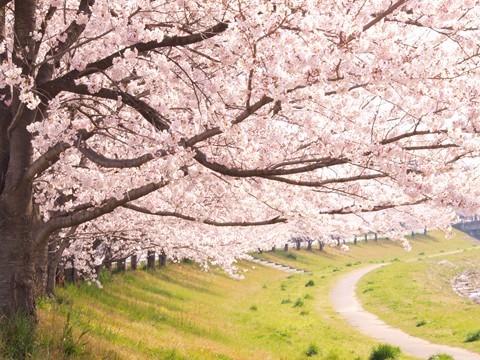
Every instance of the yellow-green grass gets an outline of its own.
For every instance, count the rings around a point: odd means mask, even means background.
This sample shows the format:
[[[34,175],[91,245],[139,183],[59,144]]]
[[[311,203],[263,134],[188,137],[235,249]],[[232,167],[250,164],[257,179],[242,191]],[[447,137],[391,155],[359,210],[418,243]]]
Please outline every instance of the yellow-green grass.
[[[308,359],[306,352],[310,345],[317,345],[319,354],[311,358],[328,359],[367,359],[375,341],[358,333],[333,311],[328,295],[338,276],[370,262],[391,261],[419,256],[405,251],[398,243],[381,240],[351,246],[351,250],[345,253],[335,248],[326,247],[324,252],[300,250],[271,252],[254,255],[308,270],[313,273],[293,275],[249,262],[238,263],[245,280],[237,281],[218,271],[206,272],[191,264],[171,265],[154,273],[143,271],[129,271],[125,275],[117,274],[100,289],[86,284],[58,289],[58,301],[41,301],[40,306],[39,340],[42,345],[37,349],[37,359],[62,358],[65,329],[73,328],[73,343],[85,344],[83,354],[77,354],[72,358],[103,359]],[[429,236],[416,236],[413,240],[414,251],[429,254],[471,247],[473,242],[464,239],[446,240],[440,233]],[[288,254],[296,254],[296,260],[287,257]],[[305,286],[312,279],[314,286]],[[84,330],[89,331],[78,340]],[[413,359],[406,355],[400,359]],[[65,320],[70,312],[70,321]]]
[[[469,333],[480,330],[480,305],[466,298],[461,297],[452,290],[451,281],[454,276],[466,268],[480,268],[480,246],[473,249],[455,254],[428,258],[424,256],[419,260],[412,262],[397,262],[366,275],[359,284],[357,294],[366,309],[371,312],[376,314],[390,325],[400,328],[413,335],[424,338],[435,343],[446,344],[465,348],[480,353],[480,341],[465,342]],[[453,267],[448,263],[440,261],[447,260],[458,267]]]

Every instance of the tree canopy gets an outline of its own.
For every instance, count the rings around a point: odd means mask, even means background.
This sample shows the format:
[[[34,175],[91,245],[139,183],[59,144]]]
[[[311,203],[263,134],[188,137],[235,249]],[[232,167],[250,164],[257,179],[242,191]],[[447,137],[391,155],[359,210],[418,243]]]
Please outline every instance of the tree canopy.
[[[31,301],[17,305],[16,290],[28,298],[40,268],[44,267],[49,240],[62,238],[71,240],[70,252],[88,253],[93,237],[102,234],[134,250],[138,248],[165,248],[228,265],[235,257],[293,231],[299,221],[329,233],[379,229],[397,230],[403,209],[429,228],[449,222],[448,216],[456,209],[476,210],[478,202],[477,158],[479,147],[479,27],[480,5],[477,1],[293,0],[264,1],[122,0],[0,0],[0,209],[1,253],[15,256],[0,255],[0,291],[0,307],[32,308]],[[382,216],[364,214],[381,211]],[[218,251],[219,244],[230,250]]]

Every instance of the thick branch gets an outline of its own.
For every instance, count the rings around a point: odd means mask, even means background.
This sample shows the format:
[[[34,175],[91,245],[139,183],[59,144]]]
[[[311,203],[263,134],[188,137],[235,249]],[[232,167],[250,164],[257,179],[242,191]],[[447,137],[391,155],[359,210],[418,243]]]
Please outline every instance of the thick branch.
[[[200,222],[209,225],[221,227],[232,226],[240,227],[255,226],[259,226],[270,225],[280,223],[286,223],[287,219],[278,216],[267,220],[261,221],[249,222],[245,221],[241,222],[222,222],[210,220],[199,220],[191,216],[186,215],[176,212],[163,211],[159,211],[153,212],[145,208],[136,205],[130,204],[126,204],[122,207],[132,210],[145,214],[149,215],[153,215],[165,217],[174,217],[182,219],[187,221]]]
[[[54,218],[45,223],[45,225],[36,233],[35,240],[36,246],[40,246],[48,240],[48,236],[53,232],[60,229],[75,226],[95,219],[101,216],[112,212],[117,208],[126,204],[131,201],[138,199],[151,193],[169,184],[166,180],[159,182],[151,183],[128,191],[119,199],[113,197],[107,200],[102,204],[95,207],[74,213],[70,215]]]
[[[47,97],[51,98],[63,90],[65,82],[69,83],[73,80],[93,74],[104,71],[112,66],[114,59],[122,57],[127,50],[132,50],[140,52],[146,52],[160,48],[182,46],[190,45],[196,43],[201,42],[222,33],[227,30],[228,24],[224,22],[219,23],[204,31],[185,36],[167,36],[161,41],[152,41],[144,43],[139,43],[129,46],[95,62],[88,64],[83,71],[73,70],[69,72],[61,77],[47,83],[40,89]]]
[[[48,59],[39,69],[37,77],[37,82],[42,83],[51,79],[54,67],[54,59],[58,61],[56,58],[60,57],[67,52],[70,47],[77,41],[85,29],[87,24],[80,25],[74,20],[63,33],[66,34],[66,39],[58,44],[47,52]],[[91,11],[90,7],[94,5],[95,0],[81,0],[77,12],[77,14],[83,13],[91,16]],[[47,16],[46,21],[49,20]]]
[[[128,168],[139,167],[144,164],[153,159],[155,157],[151,154],[145,154],[139,157],[130,159],[114,159],[108,158],[100,154],[89,148],[81,146],[79,150],[85,157],[94,163],[102,167],[107,168]]]
[[[27,181],[32,181],[34,177],[39,175],[57,162],[59,161],[61,154],[72,146],[72,145],[66,142],[61,141],[51,147],[31,164],[24,175],[24,179]],[[92,132],[87,132],[86,130],[80,130],[77,135],[76,143],[86,140],[95,134]]]
[[[72,80],[62,88],[62,91],[102,98],[116,101],[119,97],[123,103],[137,111],[151,124],[156,128],[161,131],[169,129],[169,124],[167,120],[152,107],[145,102],[125,92],[118,90],[113,90],[106,88],[101,88],[98,92],[90,93],[86,85],[76,85]]]
[[[321,181],[304,181],[285,178],[284,177],[272,176],[266,177],[266,179],[282,182],[289,184],[298,186],[311,187],[321,187],[329,184],[336,183],[344,183],[363,180],[369,180],[388,177],[384,174],[372,174],[370,175],[361,175],[349,177],[329,179]]]
[[[326,211],[322,211],[318,214],[328,214],[332,215],[337,214],[343,215],[348,214],[353,214],[361,212],[361,213],[366,212],[375,212],[397,207],[406,206],[411,206],[420,204],[426,202],[429,198],[423,198],[413,202],[408,202],[397,204],[392,203],[388,204],[380,205],[376,205],[370,208],[364,208],[357,210],[353,207],[347,207]]]
[[[206,155],[197,149],[196,150],[196,154],[193,158],[202,165],[215,172],[232,177],[265,177],[296,174],[312,171],[318,169],[347,163],[348,161],[344,159],[332,159],[328,161],[315,163],[294,168],[284,169],[255,169],[247,170],[230,168],[216,162],[212,162],[208,161]]]
[[[386,10],[377,15],[376,17],[364,26],[362,30],[365,32],[366,31],[370,28],[392,13],[397,9],[408,1],[409,0],[400,0],[393,4]]]
[[[262,98],[241,113],[237,116],[235,118],[232,124],[238,124],[242,122],[246,119],[264,106],[273,101],[273,98],[267,96],[263,96]],[[199,134],[194,136],[185,142],[185,147],[191,147],[200,142],[217,135],[221,134],[223,131],[219,127],[215,127],[207,130]]]

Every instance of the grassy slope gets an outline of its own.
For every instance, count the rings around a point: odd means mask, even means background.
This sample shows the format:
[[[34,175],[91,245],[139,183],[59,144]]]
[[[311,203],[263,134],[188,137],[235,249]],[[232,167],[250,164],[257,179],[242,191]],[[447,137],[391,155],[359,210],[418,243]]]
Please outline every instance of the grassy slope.
[[[480,267],[480,245],[475,249],[457,254],[428,258],[428,252],[419,256],[415,262],[397,262],[387,267],[378,270],[364,277],[359,285],[357,293],[366,309],[376,314],[393,326],[398,327],[413,335],[422,337],[436,343],[442,343],[466,348],[480,353],[480,341],[465,343],[464,341],[468,333],[480,329],[480,306],[467,299],[460,297],[453,292],[450,285],[451,278],[462,269],[472,267]],[[443,259],[447,260],[459,266],[455,268],[437,262]]]
[[[40,306],[40,331],[43,350],[38,352],[38,358],[60,358],[61,338],[65,331],[66,314],[71,313],[70,323],[74,331],[73,338],[76,342],[83,329],[90,330],[79,342],[86,342],[86,352],[77,358],[135,359],[306,359],[305,351],[313,343],[319,348],[319,359],[366,359],[375,341],[358,333],[334,313],[327,295],[338,276],[366,263],[411,258],[412,254],[404,251],[398,244],[387,241],[366,243],[362,242],[345,254],[334,248],[327,248],[325,252],[294,251],[258,254],[258,256],[312,271],[312,274],[292,275],[246,262],[239,263],[239,268],[246,271],[244,281],[236,281],[219,272],[207,273],[190,264],[173,265],[154,274],[142,271],[128,272],[124,275],[117,275],[101,289],[86,285],[58,290],[61,305],[48,300]],[[471,246],[470,242],[461,239],[445,240],[438,234],[425,237],[417,236],[413,242],[414,252],[427,252],[449,251]],[[316,286],[304,287],[308,280],[313,280]],[[295,254],[298,259],[287,258],[287,254]],[[299,298],[303,306],[294,306]]]

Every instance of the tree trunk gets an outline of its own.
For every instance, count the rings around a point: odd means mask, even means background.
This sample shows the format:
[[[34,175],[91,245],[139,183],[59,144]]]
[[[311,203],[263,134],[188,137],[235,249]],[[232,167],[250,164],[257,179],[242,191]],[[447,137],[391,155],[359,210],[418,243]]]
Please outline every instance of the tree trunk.
[[[298,241],[296,243],[296,250],[300,250],[301,248],[301,243],[302,242]]]
[[[319,242],[319,250],[322,251],[324,250],[324,247],[325,243],[321,242]]]
[[[284,251],[287,252],[289,247],[287,242],[284,246]]]
[[[166,267],[167,263],[167,254],[163,251],[162,251],[159,256],[159,266],[162,267]]]
[[[147,268],[152,269],[150,270],[155,270],[155,252],[153,251],[148,251],[147,256]]]
[[[32,217],[25,213],[5,212],[9,208],[0,204],[0,312],[6,314],[11,314],[17,311],[21,311],[36,317],[35,292],[35,270],[33,261],[33,248],[32,233],[33,221]]]
[[[120,260],[116,262],[117,268],[118,271],[125,272],[126,270],[126,260],[124,259],[122,260]]]
[[[311,251],[312,249],[312,241],[307,241],[307,250]]]
[[[132,255],[131,258],[131,270],[136,270],[137,268],[137,261],[138,263],[137,255]]]

